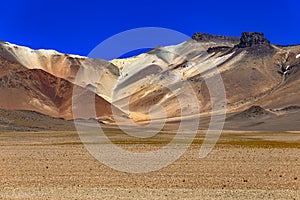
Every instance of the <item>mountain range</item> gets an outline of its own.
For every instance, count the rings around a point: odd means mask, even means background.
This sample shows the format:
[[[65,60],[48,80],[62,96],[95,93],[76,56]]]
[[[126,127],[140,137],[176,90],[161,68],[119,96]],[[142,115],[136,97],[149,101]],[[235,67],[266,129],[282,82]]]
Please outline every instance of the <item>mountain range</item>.
[[[286,46],[272,44],[265,38],[263,33],[255,32],[243,32],[240,38],[199,33],[195,33],[192,38],[180,44],[163,47],[157,47],[148,52],[129,58],[108,61],[101,59],[94,59],[82,56],[65,54],[52,50],[33,50],[29,48],[0,41],[0,106],[3,114],[0,119],[0,129],[8,120],[8,113],[19,116],[21,112],[26,113],[37,112],[50,119],[63,121],[74,120],[72,105],[74,100],[79,99],[84,106],[92,103],[84,97],[91,95],[95,97],[96,119],[102,123],[113,125],[115,121],[114,114],[124,121],[131,120],[141,123],[166,117],[168,122],[175,121],[179,119],[190,119],[201,116],[206,120],[212,115],[211,93],[210,88],[214,88],[213,84],[208,86],[207,79],[213,79],[216,75],[216,68],[223,81],[226,97],[226,129],[249,130],[300,130],[300,97],[299,93],[300,85],[300,45]],[[200,110],[195,109],[190,102],[193,98],[197,100],[200,106]],[[187,92],[186,83],[192,88],[192,93]],[[82,118],[92,118],[87,115]],[[73,93],[75,87],[77,92]],[[160,106],[164,108],[163,113]]]

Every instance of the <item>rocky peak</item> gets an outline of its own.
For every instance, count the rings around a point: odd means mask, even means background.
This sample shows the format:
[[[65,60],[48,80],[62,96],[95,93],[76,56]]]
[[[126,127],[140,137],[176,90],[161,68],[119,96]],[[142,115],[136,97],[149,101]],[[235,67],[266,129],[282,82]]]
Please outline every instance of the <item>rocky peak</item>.
[[[270,45],[270,41],[265,38],[264,37],[264,33],[260,32],[243,32],[241,38],[240,37],[240,42],[237,46],[241,48],[250,47],[257,45],[265,45],[269,46]]]
[[[239,38],[227,36],[214,35],[205,33],[197,32],[193,34],[192,39],[193,39],[199,42],[231,42],[237,44],[239,42]]]

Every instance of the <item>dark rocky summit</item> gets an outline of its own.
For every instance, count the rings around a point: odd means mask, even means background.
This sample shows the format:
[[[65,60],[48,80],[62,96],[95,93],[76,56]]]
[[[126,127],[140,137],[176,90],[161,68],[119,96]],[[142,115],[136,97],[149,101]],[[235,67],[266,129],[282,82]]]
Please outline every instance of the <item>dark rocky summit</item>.
[[[242,48],[255,46],[256,45],[270,45],[270,41],[264,38],[264,33],[260,32],[243,32],[241,37],[240,39],[240,43],[236,46]]]
[[[243,32],[241,38],[226,36],[215,35],[204,33],[196,32],[191,38],[199,42],[229,42],[235,44],[235,46],[239,48],[243,48],[255,46],[259,45],[270,46],[270,41],[268,40],[264,37],[264,33],[260,32]]]
[[[230,42],[236,44],[240,43],[239,42],[239,38],[235,37],[225,36],[215,35],[204,33],[197,32],[192,36],[192,40],[193,39],[199,42]]]

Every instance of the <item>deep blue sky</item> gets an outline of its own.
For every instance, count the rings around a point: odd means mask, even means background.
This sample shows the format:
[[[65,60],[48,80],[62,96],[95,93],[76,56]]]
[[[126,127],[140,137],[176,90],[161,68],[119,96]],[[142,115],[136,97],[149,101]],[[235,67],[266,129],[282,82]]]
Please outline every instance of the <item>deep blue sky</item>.
[[[53,49],[66,53],[71,53],[83,55],[87,55],[97,44],[111,36],[120,32],[133,28],[149,26],[170,28],[191,36],[196,31],[225,35],[240,36],[241,31],[260,31],[265,32],[266,37],[273,43],[284,44],[300,44],[300,4],[298,0],[272,0],[274,1],[254,0],[247,1],[235,0],[212,1],[190,0],[179,1],[173,0],[160,0],[106,1],[100,0],[96,1],[88,0],[83,1],[61,0],[1,0],[0,23],[0,40],[27,46],[36,49],[40,48]]]

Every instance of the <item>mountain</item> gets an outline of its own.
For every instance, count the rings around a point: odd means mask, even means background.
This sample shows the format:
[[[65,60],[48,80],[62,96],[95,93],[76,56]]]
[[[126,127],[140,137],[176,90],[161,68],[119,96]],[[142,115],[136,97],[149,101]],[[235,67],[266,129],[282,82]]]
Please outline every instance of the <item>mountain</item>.
[[[90,95],[94,95],[96,104],[97,117],[112,117],[111,104],[103,98],[84,88],[75,85],[68,81],[54,76],[40,69],[30,69],[22,71],[11,72],[0,78],[0,92],[1,96],[0,103],[1,108],[12,110],[29,110],[39,112],[54,117],[68,119],[73,119],[72,110],[72,102],[73,88],[78,87],[78,96],[74,97],[84,101],[85,97]],[[84,117],[88,118],[91,116],[86,116]]]
[[[0,108],[12,110],[27,110],[39,112],[54,117],[68,119],[73,119],[72,110],[72,99],[74,87],[78,88],[78,97],[73,98],[82,99],[88,95],[95,95],[95,100],[97,103],[97,117],[111,120],[112,116],[111,104],[109,98],[111,88],[107,86],[115,81],[118,74],[118,68],[106,61],[98,59],[91,59],[73,55],[62,54],[52,50],[39,50],[35,51],[26,47],[22,47],[8,43],[0,42]],[[105,73],[99,84],[95,82],[91,82],[96,74],[94,71],[101,73]],[[80,83],[75,84],[75,77],[80,67],[82,71],[82,75]]]
[[[33,50],[26,47],[14,45],[7,42],[0,42],[0,62],[2,70],[0,72],[0,76],[12,70],[17,71],[26,69],[40,69],[54,76],[67,80],[72,83],[75,83],[75,78],[79,69],[81,70],[80,82],[76,83],[78,86],[92,88],[96,93],[109,101],[112,89],[111,85],[115,83],[119,75],[119,69],[109,62],[101,59],[93,59],[75,55],[63,54],[53,50]]]
[[[226,106],[229,122],[234,119],[239,122],[244,120],[243,116],[255,109],[271,114],[264,121],[287,118],[291,121],[295,118],[288,118],[296,112],[278,112],[284,108],[300,106],[299,84],[300,71],[300,45],[288,46],[275,45],[265,38],[263,33],[253,32],[244,32],[240,38],[225,36],[220,36],[203,33],[195,33],[190,40],[176,45],[156,48],[150,51],[131,58],[108,61],[73,55],[64,54],[51,50],[34,50],[4,42],[0,42],[0,93],[1,97],[0,108],[12,110],[33,110],[54,117],[61,117],[67,119],[72,119],[72,92],[74,87],[82,87],[81,100],[87,92],[96,96],[97,118],[113,120],[111,106],[118,110],[118,115],[125,119],[131,118],[135,121],[147,121],[151,118],[158,120],[166,115],[168,120],[189,119],[200,115],[209,116],[212,111],[210,88],[215,88],[213,80],[216,76],[216,68],[218,71],[224,84],[226,95]],[[194,98],[200,106],[200,112],[193,106]],[[254,115],[251,120],[258,119],[263,117]],[[76,81],[76,75],[80,69],[80,76]]]
[[[226,91],[227,103],[227,109],[229,113],[244,110],[256,104],[273,109],[290,105],[298,104],[300,97],[297,92],[298,88],[300,59],[296,58],[300,51],[300,46],[284,47],[276,45],[271,45],[269,41],[265,39],[262,33],[243,33],[241,39],[230,37],[209,35],[209,34],[196,33],[190,40],[178,45],[166,47],[159,47],[147,53],[138,56],[134,59],[122,59],[111,61],[115,64],[120,66],[121,74],[118,94],[121,102],[127,98],[131,99],[131,107],[137,110],[144,112],[152,105],[144,102],[150,102],[154,95],[158,99],[155,103],[160,102],[170,111],[170,116],[175,116],[179,113],[171,113],[174,109],[173,96],[163,88],[176,84],[176,88],[180,88],[182,84],[183,80],[188,80],[193,87],[202,106],[201,113],[209,112],[211,107],[210,103],[209,92],[203,78],[212,77],[214,76],[213,66],[217,68],[223,80]],[[129,96],[124,95],[134,87],[134,92]],[[172,74],[174,78],[171,82],[167,74]],[[286,99],[285,91],[292,97]]]

